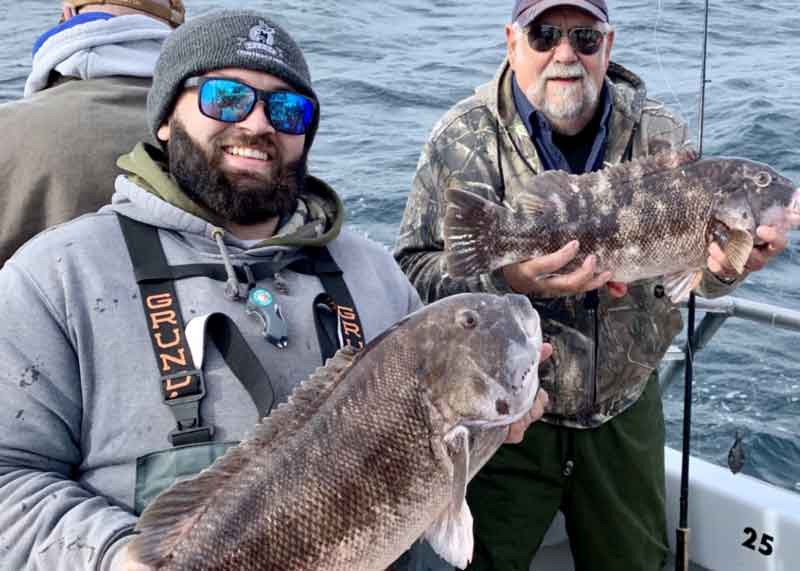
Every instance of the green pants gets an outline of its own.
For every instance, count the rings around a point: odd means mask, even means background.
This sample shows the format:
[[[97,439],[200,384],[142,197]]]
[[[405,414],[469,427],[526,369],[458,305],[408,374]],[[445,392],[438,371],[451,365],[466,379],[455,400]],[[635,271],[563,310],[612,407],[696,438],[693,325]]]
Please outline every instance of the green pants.
[[[623,413],[597,429],[579,430],[538,423],[529,428],[521,444],[503,446],[470,484],[467,497],[475,522],[476,547],[470,571],[526,571],[557,511],[564,513],[576,571],[658,571],[662,569],[668,550],[665,514],[664,447],[664,426],[662,406],[656,375],[653,376],[639,401]]]

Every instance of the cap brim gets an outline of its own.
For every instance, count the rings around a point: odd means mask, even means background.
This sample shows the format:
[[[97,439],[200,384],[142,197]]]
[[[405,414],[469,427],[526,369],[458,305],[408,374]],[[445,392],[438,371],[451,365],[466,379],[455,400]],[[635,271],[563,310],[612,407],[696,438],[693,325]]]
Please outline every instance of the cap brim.
[[[572,6],[583,10],[589,13],[600,21],[604,22],[608,22],[608,18],[606,14],[592,3],[579,0],[545,0],[533,6],[524,12],[516,19],[516,23],[523,27],[528,25],[544,12],[552,8],[559,6]]]

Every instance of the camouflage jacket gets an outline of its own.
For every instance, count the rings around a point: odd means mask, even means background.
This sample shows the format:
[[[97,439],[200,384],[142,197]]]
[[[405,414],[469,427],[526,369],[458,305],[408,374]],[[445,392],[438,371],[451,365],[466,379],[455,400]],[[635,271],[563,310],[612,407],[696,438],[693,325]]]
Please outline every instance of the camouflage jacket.
[[[474,95],[456,104],[436,125],[421,154],[396,245],[395,256],[425,302],[466,291],[504,293],[511,291],[500,272],[455,279],[447,275],[443,246],[442,219],[444,212],[444,191],[450,186],[465,187],[491,200],[513,202],[515,195],[536,184],[535,177],[543,170],[536,148],[512,101],[511,70],[505,62],[493,81],[478,88]],[[666,297],[659,280],[643,280],[629,285],[628,294],[620,299],[611,299],[604,288],[599,291],[599,304],[588,303],[594,296],[581,295],[551,299],[531,299],[541,316],[545,338],[554,345],[554,355],[540,371],[544,388],[549,392],[551,404],[544,421],[583,429],[598,426],[633,405],[683,323],[679,312]],[[606,147],[606,162],[613,164],[687,143],[687,128],[658,102],[647,98],[644,84],[635,74],[612,62],[606,78],[614,101]],[[709,297],[727,294],[733,288],[707,272],[699,291]]]

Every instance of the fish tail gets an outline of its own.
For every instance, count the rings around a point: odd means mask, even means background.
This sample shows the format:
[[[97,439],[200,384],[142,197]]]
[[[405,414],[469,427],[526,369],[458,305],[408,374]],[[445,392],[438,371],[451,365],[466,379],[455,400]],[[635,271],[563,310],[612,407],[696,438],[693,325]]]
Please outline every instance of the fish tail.
[[[498,267],[496,254],[493,250],[493,243],[496,239],[496,230],[499,220],[508,213],[507,209],[491,202],[472,192],[456,188],[448,188],[445,194],[447,206],[444,218],[443,230],[448,273],[454,277],[463,277],[491,271]]]

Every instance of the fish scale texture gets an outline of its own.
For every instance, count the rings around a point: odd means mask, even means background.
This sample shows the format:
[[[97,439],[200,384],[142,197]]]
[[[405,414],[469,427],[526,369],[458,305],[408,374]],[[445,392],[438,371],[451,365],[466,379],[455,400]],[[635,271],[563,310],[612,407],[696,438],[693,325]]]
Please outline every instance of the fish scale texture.
[[[323,406],[298,426],[291,427],[263,450],[251,445],[249,462],[219,490],[209,489],[208,510],[174,552],[174,559],[163,569],[188,570],[312,570],[351,571],[384,569],[422,534],[432,505],[440,510],[449,499],[448,472],[432,453],[430,420],[420,400],[420,389],[412,375],[417,357],[401,350],[401,343],[381,356],[366,355],[324,402]],[[230,537],[238,537],[238,549],[231,551],[224,548]],[[366,562],[363,553],[375,554]]]
[[[592,253],[598,256],[598,271],[612,271],[616,281],[626,282],[702,267],[706,257],[708,216],[715,199],[715,180],[702,178],[712,166],[708,163],[661,169],[654,172],[641,172],[641,163],[629,162],[605,171],[578,176],[557,172],[547,173],[539,177],[542,181],[535,192],[546,204],[544,211],[534,219],[527,212],[501,221],[497,236],[501,237],[496,248],[498,258],[512,254],[516,258],[544,255],[552,251],[552,244],[564,244],[576,239],[580,241],[580,253],[562,272],[574,270]],[[674,161],[692,160],[691,153],[684,157],[676,153]]]

